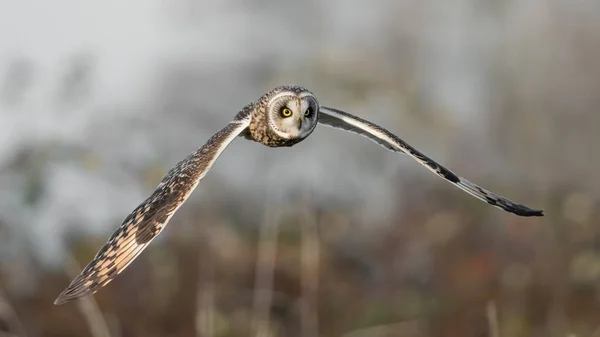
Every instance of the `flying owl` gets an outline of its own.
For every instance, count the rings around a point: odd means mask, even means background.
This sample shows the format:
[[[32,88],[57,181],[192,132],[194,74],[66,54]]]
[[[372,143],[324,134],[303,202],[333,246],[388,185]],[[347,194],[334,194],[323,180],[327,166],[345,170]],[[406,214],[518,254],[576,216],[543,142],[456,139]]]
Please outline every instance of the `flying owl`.
[[[178,208],[182,205],[209,170],[222,151],[238,136],[272,147],[292,146],[308,137],[319,123],[327,126],[352,132],[366,137],[389,150],[406,154],[440,177],[473,196],[491,205],[520,216],[543,216],[543,210],[536,210],[514,202],[480,187],[459,176],[431,159],[389,131],[373,123],[339,110],[322,106],[314,94],[301,86],[288,85],[275,88],[246,106],[222,129],[215,134],[201,147],[171,168],[151,195],[130,213],[92,260],[57,298],[53,304],[61,304],[94,293],[111,281],[127,267],[164,228]]]

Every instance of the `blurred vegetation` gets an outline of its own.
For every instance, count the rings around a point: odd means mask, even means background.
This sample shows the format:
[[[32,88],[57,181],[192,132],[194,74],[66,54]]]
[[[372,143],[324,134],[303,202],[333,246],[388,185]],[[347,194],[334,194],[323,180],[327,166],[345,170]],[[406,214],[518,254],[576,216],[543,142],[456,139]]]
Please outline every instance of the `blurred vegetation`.
[[[560,205],[544,219],[526,219],[491,210],[483,203],[468,206],[464,203],[432,204],[431,199],[462,199],[444,184],[413,200],[390,221],[392,225],[361,242],[349,232],[362,231],[341,209],[321,209],[303,198],[290,204],[270,204],[264,225],[256,227],[240,227],[234,210],[188,221],[184,226],[195,228],[190,234],[177,227],[184,225],[176,218],[164,240],[155,243],[122,275],[94,296],[105,324],[116,336],[245,336],[258,325],[267,323],[266,336],[306,336],[305,331],[318,331],[320,336],[566,336],[592,336],[599,323],[597,294],[600,277],[600,255],[595,249],[599,228],[592,222],[576,223],[569,220],[568,206],[576,196],[559,192],[554,197]],[[6,295],[3,306],[12,308],[28,335],[59,336],[93,336],[85,312],[77,302],[54,308],[51,303],[74,274],[33,267],[41,285],[31,294],[22,297]],[[91,259],[106,238],[72,242],[74,256],[82,266]],[[495,307],[499,335],[490,334],[489,306]],[[17,318],[4,309],[1,318],[6,331]],[[263,296],[264,289],[270,293],[266,312],[254,296]],[[266,260],[258,257],[263,245],[275,244],[275,250],[267,250]],[[260,230],[278,229],[279,235],[261,235]],[[561,224],[570,224],[568,232]]]

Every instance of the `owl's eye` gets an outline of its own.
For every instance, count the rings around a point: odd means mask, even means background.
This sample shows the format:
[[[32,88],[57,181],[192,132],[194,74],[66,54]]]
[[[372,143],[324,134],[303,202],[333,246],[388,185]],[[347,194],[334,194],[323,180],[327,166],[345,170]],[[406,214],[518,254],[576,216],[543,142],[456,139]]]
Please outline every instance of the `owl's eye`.
[[[281,111],[281,115],[284,117],[290,117],[292,115],[292,111],[288,108],[283,108]]]
[[[305,116],[308,117],[312,115],[312,108],[309,107],[305,112]]]

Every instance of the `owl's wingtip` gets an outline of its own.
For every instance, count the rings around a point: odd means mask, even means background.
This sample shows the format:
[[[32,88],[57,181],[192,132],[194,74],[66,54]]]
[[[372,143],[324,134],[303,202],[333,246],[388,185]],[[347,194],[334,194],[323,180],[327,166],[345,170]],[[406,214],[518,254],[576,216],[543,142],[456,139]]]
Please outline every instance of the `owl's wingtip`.
[[[527,217],[541,217],[545,215],[543,210],[539,210],[527,208],[522,208],[520,209],[513,209],[515,210],[511,211],[517,215]]]
[[[69,299],[65,297],[63,293],[62,293],[54,300],[53,304],[56,305],[61,305],[69,301]]]
[[[53,304],[56,305],[61,305],[74,300],[80,297],[85,296],[85,294],[81,294],[73,293],[71,288],[67,288],[60,293],[54,301]]]
[[[530,216],[541,217],[545,215],[543,210],[532,210],[529,215]]]

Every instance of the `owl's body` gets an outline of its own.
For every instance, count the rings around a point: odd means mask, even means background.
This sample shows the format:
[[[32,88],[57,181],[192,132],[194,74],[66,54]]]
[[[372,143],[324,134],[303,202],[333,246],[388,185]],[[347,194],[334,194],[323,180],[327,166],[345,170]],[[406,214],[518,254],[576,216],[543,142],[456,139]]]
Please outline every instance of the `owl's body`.
[[[173,215],[189,196],[220,154],[235,137],[243,137],[270,147],[290,147],[307,138],[319,124],[352,132],[366,137],[389,150],[408,155],[437,175],[478,199],[509,212],[522,216],[542,216],[542,212],[514,202],[486,190],[455,174],[426,156],[384,128],[360,118],[339,110],[321,106],[313,93],[302,87],[294,85],[276,87],[242,109],[231,122],[211,137],[205,144],[178,163],[168,172],[152,194],[129,214],[93,259],[58,297],[54,304],[59,304],[94,293],[107,284],[125,269],[163,229]]]

